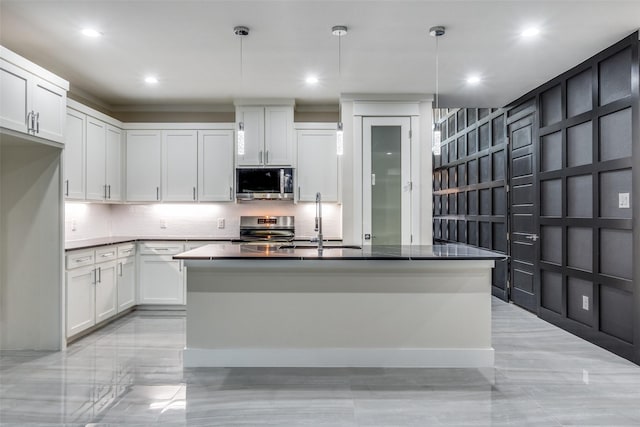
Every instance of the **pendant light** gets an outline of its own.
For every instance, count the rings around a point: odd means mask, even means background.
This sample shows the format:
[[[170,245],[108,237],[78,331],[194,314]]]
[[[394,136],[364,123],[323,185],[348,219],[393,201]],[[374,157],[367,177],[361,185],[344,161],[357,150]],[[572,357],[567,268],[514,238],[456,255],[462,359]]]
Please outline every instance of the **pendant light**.
[[[338,26],[332,27],[332,34],[338,37],[338,80],[339,91],[340,91],[341,69],[341,37],[347,34],[347,26]],[[341,120],[341,103],[339,98],[339,115],[337,124],[336,129],[336,149],[337,155],[343,155],[344,150],[343,139],[343,124]]]
[[[240,65],[241,87],[243,80],[243,55],[242,44],[243,38],[249,34],[249,28],[245,26],[236,26],[233,30],[235,35],[240,38]],[[238,121],[237,147],[237,154],[241,156],[245,154],[245,136],[244,125],[243,121]]]
[[[434,26],[429,29],[429,35],[435,38],[436,45],[435,66],[435,108],[438,112],[438,118],[439,116],[439,46],[438,39],[445,34],[445,26]],[[439,127],[436,127],[435,122],[433,125],[433,144],[432,148],[435,155],[440,155],[441,132]]]

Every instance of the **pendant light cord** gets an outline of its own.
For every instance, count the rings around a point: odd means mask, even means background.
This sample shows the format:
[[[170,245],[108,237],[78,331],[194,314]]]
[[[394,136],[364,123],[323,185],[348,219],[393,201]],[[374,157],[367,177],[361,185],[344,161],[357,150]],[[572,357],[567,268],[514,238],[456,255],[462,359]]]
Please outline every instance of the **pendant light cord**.
[[[435,38],[436,46],[436,72],[435,74],[436,78],[435,99],[435,103],[436,109],[439,109],[439,44],[438,37]]]

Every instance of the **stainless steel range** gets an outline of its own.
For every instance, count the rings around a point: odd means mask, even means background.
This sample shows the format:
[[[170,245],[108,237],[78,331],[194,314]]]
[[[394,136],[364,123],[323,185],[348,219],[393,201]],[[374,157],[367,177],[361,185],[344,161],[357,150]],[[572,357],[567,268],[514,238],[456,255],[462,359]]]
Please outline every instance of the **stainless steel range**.
[[[294,216],[240,216],[240,240],[244,242],[255,242],[264,244],[270,242],[289,242],[293,240],[295,236]]]

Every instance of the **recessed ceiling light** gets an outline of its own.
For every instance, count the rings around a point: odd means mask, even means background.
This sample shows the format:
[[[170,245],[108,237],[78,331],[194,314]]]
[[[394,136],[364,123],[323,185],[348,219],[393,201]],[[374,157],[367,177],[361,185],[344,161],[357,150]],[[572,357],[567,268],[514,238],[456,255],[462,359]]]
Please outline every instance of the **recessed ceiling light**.
[[[103,34],[102,33],[94,29],[90,28],[85,28],[82,30],[82,34],[88,37],[96,38],[101,36]]]
[[[533,37],[539,34],[540,30],[536,27],[531,27],[524,29],[521,34],[522,36],[527,38],[532,37]]]
[[[308,76],[305,81],[306,81],[307,84],[311,84],[311,85],[319,83],[318,82],[318,78],[314,76]]]
[[[466,82],[469,84],[474,85],[480,83],[481,79],[479,76],[475,75],[471,75],[467,77]]]
[[[154,76],[148,76],[143,80],[148,84],[156,84],[158,83],[158,79]]]

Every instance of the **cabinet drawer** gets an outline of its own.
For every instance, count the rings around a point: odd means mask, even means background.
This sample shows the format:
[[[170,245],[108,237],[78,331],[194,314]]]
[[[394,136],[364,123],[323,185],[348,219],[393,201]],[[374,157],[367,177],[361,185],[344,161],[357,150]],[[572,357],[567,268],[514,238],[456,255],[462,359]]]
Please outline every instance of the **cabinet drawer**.
[[[110,246],[104,247],[96,249],[95,254],[95,262],[98,263],[109,261],[117,258],[117,248],[114,244]]]
[[[121,258],[135,255],[136,253],[136,248],[135,243],[126,243],[128,244],[119,245],[117,249],[117,254],[118,258]]]
[[[145,255],[174,255],[179,253],[184,252],[184,244],[176,242],[142,242],[139,248],[140,254]]]
[[[84,250],[86,251],[69,252],[66,256],[66,269],[69,270],[77,268],[94,264],[95,254],[94,250]]]

